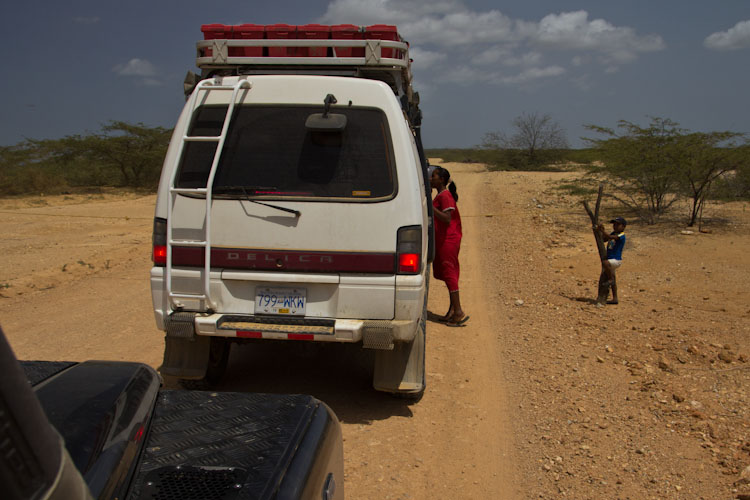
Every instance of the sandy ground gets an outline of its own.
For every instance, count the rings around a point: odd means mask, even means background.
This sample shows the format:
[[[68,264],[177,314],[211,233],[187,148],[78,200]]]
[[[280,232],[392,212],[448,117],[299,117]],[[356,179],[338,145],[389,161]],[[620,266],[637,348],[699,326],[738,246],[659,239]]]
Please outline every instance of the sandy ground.
[[[521,499],[544,498],[715,499],[750,498],[750,362],[750,270],[745,259],[750,241],[750,204],[711,205],[707,210],[709,233],[684,234],[681,224],[628,225],[624,265],[618,273],[621,304],[602,308],[592,306],[599,266],[588,219],[579,200],[553,188],[576,173],[491,173],[476,165],[447,164],[457,184],[464,227],[461,286],[464,308],[472,317],[465,328],[449,328],[433,320],[447,311],[447,292],[442,281],[431,282],[427,348],[428,389],[423,399],[414,405],[370,390],[370,355],[355,346],[318,346],[302,343],[234,346],[224,390],[309,393],[329,404],[343,423],[347,498],[360,499]],[[0,322],[19,359],[69,360],[104,359],[140,361],[158,367],[164,343],[154,324],[148,281],[153,196],[116,194],[0,199],[0,254]],[[611,207],[602,207],[605,218],[616,214]]]

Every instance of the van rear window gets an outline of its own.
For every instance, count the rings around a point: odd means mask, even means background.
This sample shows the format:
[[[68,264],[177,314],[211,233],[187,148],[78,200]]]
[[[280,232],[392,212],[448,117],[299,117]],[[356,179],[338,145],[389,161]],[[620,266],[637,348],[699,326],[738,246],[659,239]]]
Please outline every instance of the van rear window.
[[[305,124],[309,115],[323,112],[322,106],[238,106],[230,125],[213,184],[213,193],[237,196],[341,198],[353,201],[392,197],[396,190],[392,149],[386,117],[381,110],[362,108],[333,108],[330,113],[346,115],[346,127],[338,131],[317,131],[307,129]],[[216,142],[187,142],[176,178],[176,186],[182,188],[206,187],[216,147]],[[220,134],[227,106],[206,105],[198,109],[189,130],[189,136],[216,136]]]

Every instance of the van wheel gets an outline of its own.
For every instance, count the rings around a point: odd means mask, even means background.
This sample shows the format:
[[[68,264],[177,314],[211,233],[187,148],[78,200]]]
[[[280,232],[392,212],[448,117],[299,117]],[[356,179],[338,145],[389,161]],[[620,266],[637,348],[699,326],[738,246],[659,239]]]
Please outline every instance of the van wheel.
[[[231,348],[231,344],[228,339],[221,337],[211,337],[210,347],[206,373],[203,380],[210,386],[214,386],[219,384],[223,378],[227,369],[229,356]]]

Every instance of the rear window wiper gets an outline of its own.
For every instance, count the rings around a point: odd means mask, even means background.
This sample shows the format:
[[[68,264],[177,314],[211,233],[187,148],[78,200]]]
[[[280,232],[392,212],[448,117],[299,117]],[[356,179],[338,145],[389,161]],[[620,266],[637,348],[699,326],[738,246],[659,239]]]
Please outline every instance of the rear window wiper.
[[[248,185],[246,186],[238,185],[236,186],[216,186],[212,189],[214,194],[242,193],[243,195],[247,196],[249,191],[254,194],[272,194],[269,192],[277,192],[278,188],[274,186],[268,186]]]
[[[265,191],[277,191],[278,188],[271,186],[221,186],[213,189],[213,193],[220,194],[223,192],[236,192],[238,191],[242,193],[247,201],[289,213],[293,214],[297,217],[302,216],[300,211],[267,203],[252,199],[248,193],[248,189],[257,194],[261,193],[266,194]]]

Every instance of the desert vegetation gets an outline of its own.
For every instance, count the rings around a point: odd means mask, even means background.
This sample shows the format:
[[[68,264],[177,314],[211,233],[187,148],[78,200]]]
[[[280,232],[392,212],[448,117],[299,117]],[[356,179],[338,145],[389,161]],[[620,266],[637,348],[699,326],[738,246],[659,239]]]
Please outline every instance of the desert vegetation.
[[[677,202],[687,201],[690,207],[686,222],[689,227],[699,224],[706,202],[710,200],[746,200],[750,198],[750,142],[746,134],[731,131],[695,132],[683,128],[669,118],[653,117],[645,126],[620,119],[615,129],[596,125],[586,125],[593,137],[582,138],[588,147],[581,149],[568,149],[564,131],[548,115],[524,114],[511,121],[513,133],[491,132],[485,134],[481,145],[468,149],[428,149],[428,156],[443,158],[447,161],[487,164],[491,170],[551,171],[580,170],[587,174],[574,181],[559,185],[560,189],[574,195],[595,194],[600,183],[605,183],[604,195],[618,202],[627,214],[648,224],[654,224],[659,218],[669,214]]]
[[[746,134],[730,131],[696,132],[681,128],[679,124],[667,118],[652,117],[649,123],[642,125],[622,120],[613,128],[596,125],[586,125],[592,136],[583,138],[587,148],[571,149],[564,130],[549,114],[530,113],[518,116],[510,122],[511,132],[488,132],[477,147],[459,149],[443,148],[429,149],[426,154],[449,161],[486,164],[490,170],[542,171],[579,170],[587,174],[558,188],[571,194],[582,195],[595,193],[599,184],[605,182],[604,195],[618,202],[628,215],[649,224],[670,213],[676,202],[688,201],[690,208],[686,223],[690,226],[699,224],[705,203],[710,200],[750,200],[750,140]],[[29,139],[12,146],[0,147],[0,196],[52,194],[97,190],[107,187],[154,191],[158,183],[161,166],[172,133],[169,129],[111,120],[97,132],[46,140]]]
[[[78,190],[87,190],[105,187],[121,187],[156,190],[162,163],[172,132],[168,129],[116,121],[112,121],[102,126],[100,132],[68,136],[58,139],[28,139],[16,145],[0,147],[0,196],[38,194],[61,194]]]

